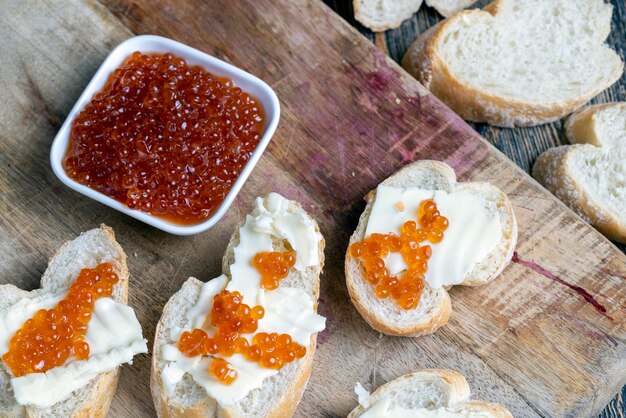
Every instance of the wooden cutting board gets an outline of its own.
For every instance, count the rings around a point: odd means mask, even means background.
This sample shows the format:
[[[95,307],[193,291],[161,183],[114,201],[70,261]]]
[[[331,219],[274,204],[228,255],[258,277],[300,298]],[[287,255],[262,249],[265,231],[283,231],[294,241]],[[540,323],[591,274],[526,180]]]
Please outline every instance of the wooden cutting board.
[[[189,0],[107,0],[103,3],[67,0],[50,2],[30,0],[5,2],[0,20],[0,269],[2,281],[31,289],[37,287],[47,259],[64,241],[103,222],[113,227],[129,256],[131,299],[151,345],[162,306],[190,275],[206,280],[219,275],[221,256],[236,223],[252,208],[254,197],[274,190],[299,201],[318,220],[327,243],[327,263],[322,279],[320,312],[328,318],[328,329],[320,335],[314,370],[297,414],[303,417],[341,417],[357,404],[352,390],[357,380],[370,390],[406,372],[421,368],[444,367],[460,371],[469,379],[475,398],[504,403],[517,416],[595,416],[626,381],[626,257],[483,139],[318,0],[216,0],[201,2]],[[214,229],[195,237],[177,237],[163,233],[90,200],[62,186],[51,171],[48,160],[49,147],[66,114],[108,52],[121,40],[144,32],[171,37],[241,67],[265,79],[276,91],[282,104],[282,118],[273,141],[224,220]],[[482,287],[452,289],[453,315],[449,324],[435,335],[416,339],[387,337],[370,330],[349,302],[343,275],[343,259],[349,237],[363,208],[362,196],[405,163],[426,158],[442,160],[454,167],[462,181],[489,181],[503,189],[512,200],[519,225],[519,243],[514,261],[495,282]],[[154,414],[148,386],[149,356],[145,355],[125,367],[109,417],[146,417]]]

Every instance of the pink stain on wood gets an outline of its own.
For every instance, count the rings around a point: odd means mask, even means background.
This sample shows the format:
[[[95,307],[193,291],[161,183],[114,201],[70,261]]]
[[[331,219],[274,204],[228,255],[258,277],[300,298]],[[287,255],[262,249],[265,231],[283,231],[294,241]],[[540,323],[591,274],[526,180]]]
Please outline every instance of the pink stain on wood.
[[[579,295],[588,303],[592,305],[599,312],[612,321],[615,320],[607,314],[607,309],[590,294],[586,289],[568,282],[560,278],[549,271],[532,260],[524,260],[520,258],[517,252],[514,253],[511,261],[526,267],[547,278],[573,290]]]

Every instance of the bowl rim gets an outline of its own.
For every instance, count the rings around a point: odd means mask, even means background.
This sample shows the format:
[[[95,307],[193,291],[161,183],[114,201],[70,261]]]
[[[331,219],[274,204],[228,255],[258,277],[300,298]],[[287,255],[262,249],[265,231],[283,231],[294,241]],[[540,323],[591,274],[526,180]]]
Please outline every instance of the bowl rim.
[[[154,35],[140,35],[128,39],[120,43],[108,54],[75,103],[53,140],[50,151],[50,163],[57,178],[68,187],[88,197],[145,223],[169,233],[177,235],[194,235],[205,231],[215,225],[226,213],[262,155],[276,130],[280,117],[280,105],[277,95],[269,85],[257,77],[235,66],[194,48],[168,38]],[[130,208],[124,204],[108,196],[70,178],[63,168],[62,163],[69,141],[71,125],[76,116],[91,100],[94,94],[99,92],[111,73],[127,57],[134,51],[146,51],[140,46],[149,44],[157,45],[168,49],[171,53],[188,61],[190,57],[208,71],[233,80],[235,85],[248,84],[263,93],[265,100],[254,95],[263,105],[266,121],[265,129],[258,144],[236,180],[220,205],[214,213],[203,222],[192,225],[182,225],[173,223],[145,212]]]

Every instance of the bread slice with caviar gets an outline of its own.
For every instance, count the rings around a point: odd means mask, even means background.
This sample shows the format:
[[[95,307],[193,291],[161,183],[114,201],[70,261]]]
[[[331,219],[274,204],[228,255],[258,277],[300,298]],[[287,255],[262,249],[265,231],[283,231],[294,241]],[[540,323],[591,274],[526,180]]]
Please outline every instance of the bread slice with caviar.
[[[501,229],[500,241],[486,257],[478,261],[470,272],[464,276],[462,285],[475,286],[489,282],[499,275],[511,259],[517,240],[517,226],[512,207],[506,195],[496,187],[487,183],[458,183],[453,169],[441,162],[424,160],[406,166],[382,182],[381,185],[405,188],[417,188],[429,190],[458,191],[465,191],[482,198],[486,212],[498,217]],[[345,269],[346,281],[351,301],[368,324],[381,333],[398,336],[418,336],[432,333],[447,323],[451,312],[451,300],[445,287],[433,288],[426,281],[417,308],[406,310],[400,307],[395,300],[390,297],[382,299],[375,294],[374,286],[365,280],[365,270],[361,259],[353,257],[348,249],[345,260]],[[365,233],[375,202],[377,190],[372,190],[365,198],[367,204],[355,231],[350,239],[349,246],[366,238]],[[433,246],[428,242],[423,243]]]
[[[571,144],[550,149],[538,157],[533,168],[533,176],[549,190],[607,237],[617,242],[626,243],[626,103],[612,103],[585,107],[570,116],[565,125],[565,135]]]
[[[603,0],[496,0],[484,9],[459,12],[422,34],[409,49],[402,60],[402,66],[413,75],[436,96],[466,120],[506,127],[521,126],[532,126],[557,120],[570,113],[613,84],[621,77],[624,67],[622,59],[604,43],[611,31],[612,6]]]
[[[121,246],[117,243],[112,229],[103,225],[98,228],[85,232],[75,239],[64,244],[50,260],[47,268],[41,280],[41,288],[28,292],[9,284],[0,286],[0,311],[8,308],[23,298],[32,298],[47,293],[56,293],[68,288],[77,277],[81,269],[94,267],[101,263],[109,262],[114,264],[120,281],[114,286],[111,298],[118,302],[127,303],[129,274],[126,264],[126,256]],[[100,374],[85,386],[73,392],[66,399],[46,408],[19,405],[14,398],[10,380],[12,375],[4,363],[0,369],[0,416],[15,417],[105,417],[117,387],[120,367],[113,371]]]
[[[512,418],[510,411],[502,405],[478,401],[470,401],[470,388],[465,378],[457,372],[443,369],[431,369],[410,373],[397,378],[376,389],[370,396],[363,388],[359,396],[359,405],[349,414],[347,418],[375,418],[381,416],[393,416],[395,411],[407,413],[411,412],[416,416],[428,416],[498,418]]]
[[[311,373],[317,335],[312,333],[306,354],[302,359],[287,364],[274,375],[264,380],[262,386],[249,392],[245,397],[232,405],[222,406],[214,399],[188,374],[178,383],[173,394],[169,396],[163,385],[162,374],[167,363],[162,359],[163,348],[167,344],[177,343],[171,339],[172,330],[183,328],[186,323],[188,311],[198,300],[202,282],[194,278],[189,278],[178,292],[172,296],[165,306],[156,330],[152,359],[151,390],[158,417],[291,417],[296,410]],[[303,272],[291,268],[287,277],[280,281],[280,286],[301,289],[314,301],[314,310],[317,311],[317,301],[319,297],[319,277],[324,264],[324,240],[320,233],[319,249],[319,265],[307,267]],[[230,268],[235,259],[235,248],[240,242],[240,228],[244,221],[236,227],[223,257],[223,273],[230,279],[231,275]],[[316,222],[307,214],[297,202],[289,201],[288,212],[298,211],[302,213],[313,223],[315,230],[319,235],[319,228]],[[286,240],[272,237],[273,251],[293,250]],[[260,212],[256,207],[250,215],[255,218]],[[262,202],[267,203],[267,197]]]

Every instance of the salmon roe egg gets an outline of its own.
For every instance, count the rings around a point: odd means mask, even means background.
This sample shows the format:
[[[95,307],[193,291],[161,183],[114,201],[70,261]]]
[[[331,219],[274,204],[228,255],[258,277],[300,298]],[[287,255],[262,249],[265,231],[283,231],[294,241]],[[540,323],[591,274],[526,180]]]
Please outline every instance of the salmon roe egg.
[[[240,292],[223,290],[219,294],[215,295],[210,317],[210,324],[217,330],[212,338],[204,330],[196,329],[189,331],[184,331],[179,338],[178,348],[184,355],[191,357],[202,355],[221,355],[227,357],[237,354],[242,354],[247,360],[255,362],[266,368],[279,369],[296,359],[304,357],[307,351],[305,347],[293,341],[289,334],[265,333],[259,333],[253,336],[251,345],[242,335],[256,332],[258,325],[258,320],[264,317],[264,309],[260,306],[250,307],[244,304]],[[224,359],[216,358],[211,363],[210,372],[217,379],[226,384],[232,383],[237,377],[236,371],[229,368],[228,364]]]
[[[377,297],[382,298],[392,297],[400,307],[406,310],[417,308],[425,284],[424,275],[428,268],[428,261],[433,251],[429,245],[419,245],[427,240],[433,243],[439,243],[443,239],[444,233],[448,226],[448,219],[441,215],[433,199],[421,201],[417,215],[418,222],[410,220],[403,223],[399,236],[395,234],[372,234],[361,242],[356,242],[349,247],[350,256],[361,258],[365,271],[364,279],[371,284]],[[406,271],[399,277],[391,276],[385,264],[384,259],[390,252],[400,253],[408,267]]]
[[[145,54],[134,51],[110,76],[106,84],[91,100],[72,122],[68,148],[62,164],[69,177],[134,209],[140,210],[179,224],[192,224],[201,222],[211,215],[222,202],[255,150],[263,133],[264,113],[258,100],[234,85],[232,80],[214,75],[199,66],[191,66],[183,59],[171,54]]]
[[[89,321],[92,315],[95,301],[100,298],[111,296],[114,286],[120,280],[112,263],[103,263],[93,268],[82,269],[63,300],[50,310],[40,309],[17,330],[9,342],[9,351],[2,356],[2,360],[15,376],[19,377],[31,373],[41,373],[64,364],[69,357],[73,356],[80,361],[89,358],[90,349],[88,343],[84,339]]]
[[[236,379],[238,374],[236,370],[230,368],[230,366],[228,362],[222,358],[214,358],[211,363],[210,368],[210,373],[217,379],[223,383],[227,385],[232,384]]]
[[[252,262],[253,266],[258,270],[261,275],[261,287],[270,290],[276,289],[279,285],[279,281],[287,277],[290,268],[291,268],[295,265],[296,255],[294,251],[287,251],[283,252],[261,252],[256,254]]]

